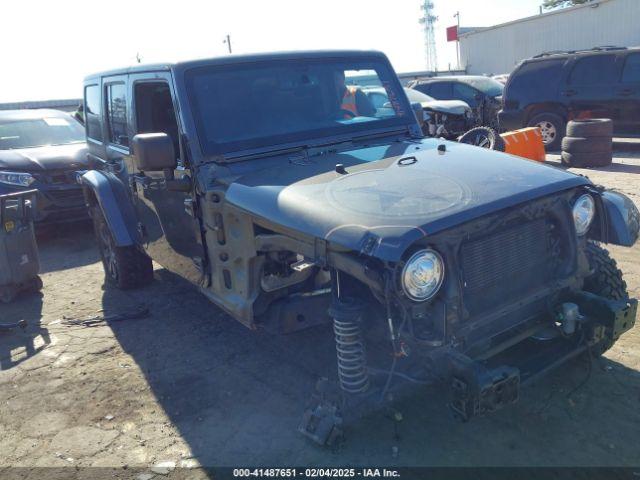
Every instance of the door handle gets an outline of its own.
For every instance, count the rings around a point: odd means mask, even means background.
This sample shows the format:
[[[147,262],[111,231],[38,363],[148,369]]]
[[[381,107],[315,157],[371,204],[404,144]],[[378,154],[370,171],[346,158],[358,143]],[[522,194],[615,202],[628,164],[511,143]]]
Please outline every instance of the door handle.
[[[569,97],[570,97],[576,94],[577,92],[574,90],[573,90],[569,89],[571,90],[566,90],[562,92],[563,95]]]
[[[633,90],[629,89],[625,89],[618,92],[618,95],[623,96],[629,96],[633,94],[634,92]]]

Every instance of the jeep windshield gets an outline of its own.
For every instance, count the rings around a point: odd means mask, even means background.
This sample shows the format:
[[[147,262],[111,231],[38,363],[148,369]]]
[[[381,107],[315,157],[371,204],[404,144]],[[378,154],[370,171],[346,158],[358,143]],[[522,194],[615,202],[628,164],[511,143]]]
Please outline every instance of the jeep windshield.
[[[332,136],[364,135],[372,131],[397,130],[409,127],[415,122],[411,109],[395,75],[386,63],[377,59],[352,61],[341,59],[324,58],[290,61],[273,61],[233,65],[196,67],[185,73],[186,86],[201,146],[207,155],[247,151],[259,149],[274,150],[280,145],[302,144],[306,141],[316,140]],[[377,108],[362,90],[378,87],[386,92],[392,108]]]

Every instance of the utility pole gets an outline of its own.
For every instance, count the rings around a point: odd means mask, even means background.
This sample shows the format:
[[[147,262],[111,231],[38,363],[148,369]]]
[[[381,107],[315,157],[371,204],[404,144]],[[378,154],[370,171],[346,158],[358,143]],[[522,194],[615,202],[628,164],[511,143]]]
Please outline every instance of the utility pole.
[[[225,40],[223,40],[223,43],[226,43],[228,47],[228,51],[230,55],[232,52],[232,48],[230,36],[228,33]]]
[[[456,41],[457,64],[457,69],[459,70],[461,69],[460,62],[460,42],[459,38],[460,32],[460,13],[458,10],[454,16],[457,20]]]
[[[419,23],[423,25],[424,33],[425,61],[427,70],[434,72],[437,72],[437,58],[434,29],[434,25],[438,18],[433,14],[434,8],[434,4],[432,0],[422,0],[421,8],[424,13],[419,19]]]

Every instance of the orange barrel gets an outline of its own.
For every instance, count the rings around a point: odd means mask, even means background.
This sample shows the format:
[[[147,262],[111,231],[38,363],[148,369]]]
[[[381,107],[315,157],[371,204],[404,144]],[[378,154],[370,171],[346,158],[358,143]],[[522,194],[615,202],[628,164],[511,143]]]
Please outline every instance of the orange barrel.
[[[505,144],[505,152],[514,155],[541,162],[545,162],[545,151],[541,133],[539,127],[528,127],[519,130],[511,131],[501,134]]]

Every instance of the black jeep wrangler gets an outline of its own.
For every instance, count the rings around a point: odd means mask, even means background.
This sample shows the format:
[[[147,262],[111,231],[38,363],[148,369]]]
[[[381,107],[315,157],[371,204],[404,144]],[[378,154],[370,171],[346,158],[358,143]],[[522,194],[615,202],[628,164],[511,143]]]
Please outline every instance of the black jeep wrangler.
[[[600,188],[582,176],[486,149],[423,137],[414,112],[387,58],[382,53],[342,51],[236,56],[167,65],[139,66],[90,76],[85,79],[85,115],[92,168],[82,178],[108,281],[121,288],[137,287],[152,280],[152,259],[193,283],[216,304],[251,329],[265,328],[287,333],[310,327],[333,328],[337,353],[336,390],[323,381],[299,429],[319,442],[331,441],[348,411],[365,411],[369,399],[387,398],[406,384],[445,381],[451,386],[450,407],[463,420],[517,400],[520,384],[584,351],[601,354],[635,323],[637,301],[629,298],[621,273],[600,243],[632,246],[638,238],[640,214],[626,196]],[[392,108],[376,109],[359,90],[359,81],[385,89]]]

